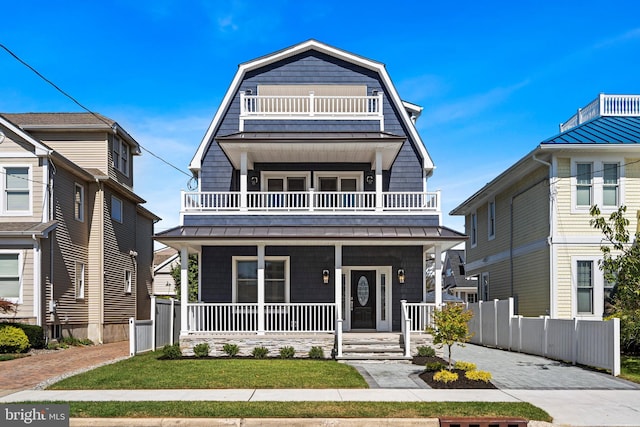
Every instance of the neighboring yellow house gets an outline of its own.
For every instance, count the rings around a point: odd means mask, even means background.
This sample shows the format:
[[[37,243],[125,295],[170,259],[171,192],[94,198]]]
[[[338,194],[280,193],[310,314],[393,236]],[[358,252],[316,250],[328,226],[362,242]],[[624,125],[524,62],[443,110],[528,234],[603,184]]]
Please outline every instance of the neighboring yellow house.
[[[97,343],[122,340],[128,338],[128,317],[149,318],[152,283],[153,225],[159,218],[141,206],[144,201],[133,192],[133,157],[140,154],[138,143],[114,121],[103,116],[84,113],[38,113],[16,114],[0,113],[0,297],[17,304],[17,312],[0,316],[0,320],[11,320],[41,325],[52,339],[68,334],[78,338],[87,337]]]
[[[514,296],[517,314],[528,316],[549,315],[554,318],[602,318],[607,297],[613,285],[606,283],[598,264],[601,257],[602,233],[590,226],[589,208],[596,203],[605,215],[626,204],[631,231],[637,228],[637,212],[640,208],[640,95],[606,95],[602,94],[562,125],[559,134],[542,142],[533,150],[453,210],[451,215],[465,215],[465,229],[470,238],[466,243],[466,272],[479,278],[479,300],[503,299]]]

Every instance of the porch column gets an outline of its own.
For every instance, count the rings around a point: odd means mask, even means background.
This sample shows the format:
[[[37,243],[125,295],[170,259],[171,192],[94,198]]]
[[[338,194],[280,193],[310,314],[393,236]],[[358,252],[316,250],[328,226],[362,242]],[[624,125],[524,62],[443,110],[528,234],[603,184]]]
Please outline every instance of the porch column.
[[[376,151],[375,164],[375,171],[376,177],[375,182],[376,190],[375,188],[376,194],[376,211],[382,211],[383,205],[383,197],[382,193],[383,189],[382,162],[382,151]]]
[[[257,247],[257,292],[258,314],[258,335],[264,335],[265,331],[265,255],[265,245],[260,243]]]
[[[181,267],[180,284],[180,290],[181,300],[180,305],[181,327],[180,335],[186,335],[189,329],[188,324],[188,309],[187,311],[188,297],[188,251],[187,247],[182,247],[180,250]]]
[[[422,256],[423,260],[422,267],[422,271],[424,272],[423,276],[422,285],[422,302],[426,304],[427,284],[427,263],[426,258],[428,254],[428,250],[426,246],[423,246],[423,254]]]
[[[337,243],[334,247],[335,268],[334,277],[335,288],[334,292],[335,294],[334,298],[336,306],[336,322],[335,326],[336,330],[335,332],[337,340],[337,356],[342,357],[342,340],[343,320],[342,281],[342,245]]]
[[[436,245],[435,248],[435,290],[435,301],[436,307],[440,307],[442,304],[442,271],[441,250],[440,246]]]
[[[247,152],[242,150],[240,161],[240,210],[247,210],[247,195],[248,179]]]

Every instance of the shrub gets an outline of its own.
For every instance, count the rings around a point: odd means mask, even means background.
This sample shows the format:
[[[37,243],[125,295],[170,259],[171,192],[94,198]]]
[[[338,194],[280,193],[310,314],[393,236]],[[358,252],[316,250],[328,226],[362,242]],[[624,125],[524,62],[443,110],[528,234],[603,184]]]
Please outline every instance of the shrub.
[[[194,353],[195,356],[199,358],[207,357],[209,355],[210,347],[208,343],[200,343],[196,345],[195,345],[193,349]]]
[[[294,357],[295,353],[295,349],[291,346],[286,346],[281,348],[280,347],[279,355],[280,353],[280,358],[285,359],[289,359]]]
[[[223,352],[229,356],[231,357],[235,356],[239,353],[239,349],[238,345],[234,344],[227,343],[223,345]]]
[[[252,356],[257,359],[261,359],[265,358],[269,351],[266,347],[262,346],[258,347],[255,347],[252,351]]]
[[[465,377],[470,380],[481,381],[487,383],[492,379],[492,376],[490,372],[479,370],[470,370],[465,372]]]
[[[428,372],[436,372],[442,370],[446,368],[446,365],[440,362],[427,362],[425,366],[425,370]]]
[[[90,339],[86,338],[82,339],[76,338],[72,336],[67,336],[69,337],[64,337],[60,339],[59,340],[60,344],[68,346],[86,346],[93,345],[93,343]]]
[[[180,347],[178,343],[172,344],[174,345],[169,344],[165,345],[162,350],[163,352],[163,358],[168,359],[178,359],[182,357],[182,353]]]
[[[324,352],[322,348],[318,346],[312,346],[309,352],[309,358],[314,359],[324,359]]]
[[[20,353],[26,351],[29,347],[29,341],[27,336],[22,329],[12,326],[6,326],[0,330],[0,353]]]
[[[423,357],[435,357],[436,354],[435,349],[429,346],[418,346],[417,348],[418,356]]]
[[[433,377],[434,381],[442,382],[446,384],[447,383],[455,381],[459,380],[458,379],[458,374],[454,372],[452,372],[446,369],[444,369],[440,371],[436,373],[435,373]]]
[[[458,361],[454,364],[454,369],[458,370],[467,371],[472,371],[477,369],[476,364],[470,362]]]
[[[16,327],[22,329],[28,338],[29,342],[31,348],[40,349],[45,347],[46,341],[44,335],[44,331],[42,327],[37,325],[33,325],[21,323],[6,322],[8,323],[0,323],[0,328],[8,326]]]
[[[464,308],[464,306],[456,304],[448,304],[432,313],[434,327],[428,327],[427,332],[433,335],[433,343],[437,345],[441,348],[446,345],[448,349],[448,356],[449,370],[452,366],[452,348],[454,344],[462,345],[470,340],[473,334],[469,333],[468,323],[473,316],[472,312]]]

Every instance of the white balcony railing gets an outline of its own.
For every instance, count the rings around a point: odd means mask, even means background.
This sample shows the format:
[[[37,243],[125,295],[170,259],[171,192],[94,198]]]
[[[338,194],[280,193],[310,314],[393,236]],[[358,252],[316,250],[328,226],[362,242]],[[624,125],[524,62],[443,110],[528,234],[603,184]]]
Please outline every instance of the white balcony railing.
[[[598,97],[586,106],[578,110],[576,114],[571,117],[565,122],[560,125],[560,132],[564,132],[590,120],[600,117],[613,116],[620,116],[627,117],[640,116],[640,95],[612,95],[600,94]]]
[[[328,212],[359,213],[381,211],[410,212],[439,212],[440,206],[440,192],[383,192],[379,203],[375,192],[322,192],[309,191],[305,192],[246,192],[246,204],[240,192],[182,192],[181,209],[183,213],[226,213],[234,211],[257,212],[287,212],[291,213],[322,212]]]
[[[293,332],[335,332],[335,303],[264,303],[264,322],[260,322],[259,315],[260,311],[258,303],[188,303],[187,308],[187,331],[192,332],[225,333],[255,333],[272,332],[276,333]],[[260,331],[262,323],[264,327]]]
[[[304,118],[316,116],[334,117],[338,116],[355,117],[381,117],[383,113],[382,106],[382,93],[372,96],[318,96],[311,93],[305,96],[272,96],[250,95],[240,93],[241,117],[295,117]]]

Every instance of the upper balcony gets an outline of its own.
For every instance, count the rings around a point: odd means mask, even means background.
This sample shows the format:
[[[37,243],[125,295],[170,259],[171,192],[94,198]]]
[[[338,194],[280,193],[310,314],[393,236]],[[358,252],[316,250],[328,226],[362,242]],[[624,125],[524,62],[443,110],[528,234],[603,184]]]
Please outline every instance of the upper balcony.
[[[228,214],[232,213],[247,214],[281,213],[288,214],[364,214],[369,213],[440,214],[440,192],[320,192],[311,190],[303,192],[228,192],[182,192],[181,199],[181,214]]]
[[[249,120],[365,120],[374,120],[380,122],[380,131],[384,130],[383,99],[383,92],[374,91],[374,95],[316,95],[314,91],[309,91],[308,95],[255,95],[243,92],[240,93],[240,131],[244,131],[244,121]]]
[[[590,120],[600,117],[612,116],[625,117],[640,116],[640,95],[613,95],[601,94],[584,108],[578,109],[577,113],[570,118],[565,122],[560,124],[560,132],[562,133]]]

